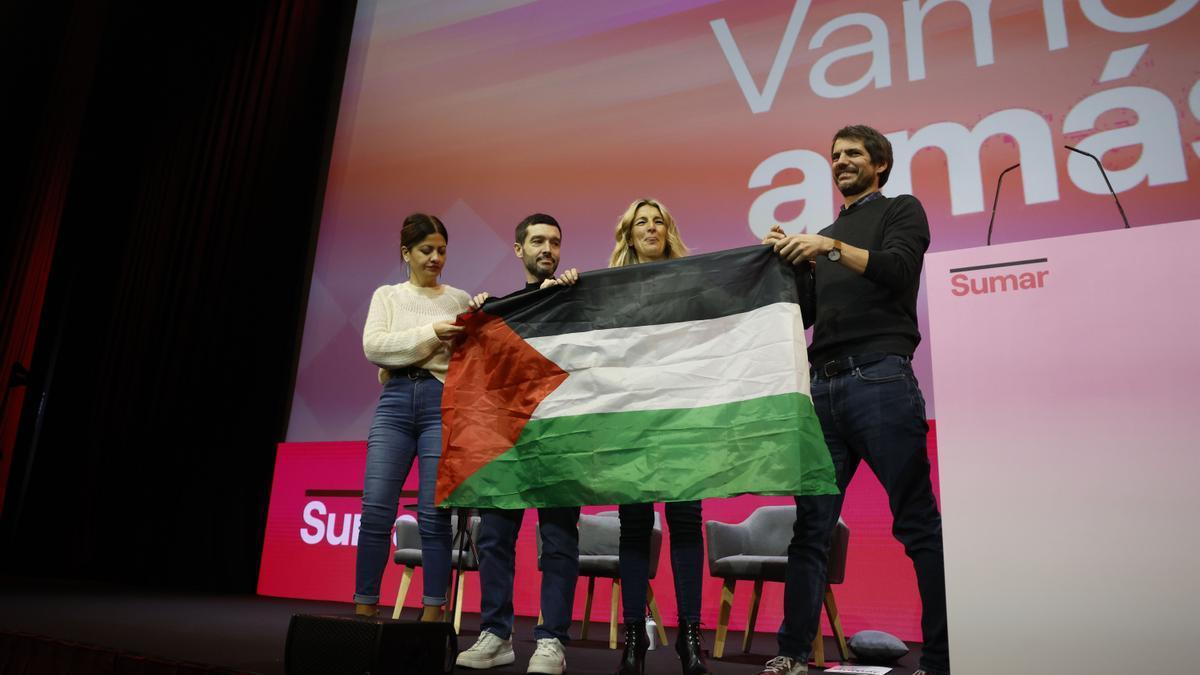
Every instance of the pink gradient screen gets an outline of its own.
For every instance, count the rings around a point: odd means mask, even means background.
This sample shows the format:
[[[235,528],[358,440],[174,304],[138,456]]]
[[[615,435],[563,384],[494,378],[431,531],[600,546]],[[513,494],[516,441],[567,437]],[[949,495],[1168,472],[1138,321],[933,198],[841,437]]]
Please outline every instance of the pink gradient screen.
[[[671,208],[686,243],[698,253],[755,243],[774,222],[791,232],[816,231],[832,222],[840,201],[830,178],[828,152],[833,132],[845,124],[868,123],[889,136],[897,154],[886,194],[913,193],[922,200],[930,219],[933,252],[983,245],[999,173],[1019,161],[1023,167],[1005,177],[992,241],[1002,243],[1119,228],[1120,216],[1094,163],[1061,147],[1068,143],[1101,157],[1134,227],[1200,218],[1196,173],[1200,170],[1200,79],[1195,42],[1200,22],[1195,0],[1016,0],[882,3],[863,0],[722,2],[708,0],[406,3],[361,1],[355,24],[324,203],[286,448],[307,443],[365,439],[379,391],[374,369],[362,355],[361,332],[372,290],[406,278],[398,254],[398,225],[409,212],[439,214],[451,233],[445,281],[464,290],[502,295],[521,287],[524,279],[511,247],[514,225],[533,211],[553,214],[564,226],[562,268],[601,269],[611,252],[616,218],[638,197],[655,197]],[[851,564],[869,567],[849,577],[845,589],[867,604],[842,608],[850,628],[883,628],[906,638],[920,637],[911,569],[890,537],[887,503],[872,476],[858,476],[864,494],[848,499],[846,518],[852,529]],[[914,359],[933,417],[937,417],[927,342]],[[780,597],[766,595],[760,627],[767,631]],[[289,595],[269,582],[277,572],[263,560],[264,591]],[[706,505],[706,518],[737,519],[742,515]],[[350,598],[352,576],[344,576],[331,596]],[[348,472],[343,489],[360,487],[361,473]],[[718,600],[706,586],[706,612]],[[928,334],[923,295],[920,328]]]

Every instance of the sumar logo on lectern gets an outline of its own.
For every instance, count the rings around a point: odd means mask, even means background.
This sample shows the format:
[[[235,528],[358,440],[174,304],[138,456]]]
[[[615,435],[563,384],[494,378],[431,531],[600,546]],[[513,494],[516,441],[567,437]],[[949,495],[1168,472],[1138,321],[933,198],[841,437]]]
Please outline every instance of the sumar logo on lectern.
[[[950,269],[951,294],[960,297],[1037,290],[1045,287],[1051,270],[1046,267],[1048,258],[1004,262]]]

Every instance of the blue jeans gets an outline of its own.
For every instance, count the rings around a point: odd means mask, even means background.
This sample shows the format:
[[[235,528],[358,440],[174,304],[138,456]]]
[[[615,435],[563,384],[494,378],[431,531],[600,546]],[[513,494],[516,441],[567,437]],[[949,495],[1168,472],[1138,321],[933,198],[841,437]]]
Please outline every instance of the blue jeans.
[[[439,380],[429,376],[413,379],[407,375],[388,379],[383,388],[369,434],[357,558],[354,602],[365,604],[378,603],[380,585],[391,547],[390,536],[397,513],[400,492],[415,459],[419,461],[418,527],[421,539],[424,588],[423,605],[445,605],[450,573],[451,530],[449,510],[435,508],[434,500],[437,472],[441,449],[441,402],[443,386]]]
[[[837,475],[840,495],[796,497],[797,519],[789,549],[785,593],[785,616],[778,635],[780,654],[806,660],[817,631],[825,586],[828,545],[841,508],[844,493],[861,461],[865,461],[885,489],[893,517],[893,534],[902,544],[913,563],[923,607],[921,623],[924,643],[921,666],[928,670],[949,671],[949,661],[941,520],[932,488],[926,442],[928,430],[923,397],[907,356],[889,355],[881,360],[829,377],[813,372],[811,393]]]
[[[556,638],[563,644],[567,643],[579,566],[578,537],[579,507],[538,508],[542,574],[540,599],[543,622],[534,628],[535,639]],[[515,567],[516,540],[524,515],[524,510],[483,509],[480,514],[481,520],[477,544],[481,589],[481,628],[504,639],[511,637],[514,610],[512,602]]]
[[[698,623],[700,619],[703,560],[703,540],[701,530],[701,501],[665,502],[666,518],[670,534],[670,555],[675,587],[679,624]],[[653,504],[619,505],[620,529],[619,552],[619,569],[624,621],[628,623],[645,620],[649,577],[650,540],[654,521]]]

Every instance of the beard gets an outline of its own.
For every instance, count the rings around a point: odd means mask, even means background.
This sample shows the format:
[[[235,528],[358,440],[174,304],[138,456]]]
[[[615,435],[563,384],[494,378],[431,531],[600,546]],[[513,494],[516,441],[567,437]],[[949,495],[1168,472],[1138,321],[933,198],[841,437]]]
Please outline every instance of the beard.
[[[844,185],[840,182],[837,184],[840,193],[845,197],[849,197],[855,195],[860,194],[870,188],[873,184],[874,176],[869,176],[865,173],[861,171],[856,171],[854,179],[851,183]]]
[[[540,281],[544,281],[554,276],[559,260],[549,257],[535,255],[533,256],[523,256],[522,259],[526,269],[531,275]],[[552,263],[548,269],[539,265],[539,260],[548,260]]]

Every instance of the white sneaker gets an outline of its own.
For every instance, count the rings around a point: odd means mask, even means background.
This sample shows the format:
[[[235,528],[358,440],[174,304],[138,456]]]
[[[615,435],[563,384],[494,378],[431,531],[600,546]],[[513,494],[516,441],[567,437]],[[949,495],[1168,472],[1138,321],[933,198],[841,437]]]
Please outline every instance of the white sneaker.
[[[485,669],[513,663],[515,659],[511,638],[506,640],[488,631],[482,631],[476,642],[468,649],[458,654],[455,665],[475,669]]]
[[[529,663],[527,673],[534,673],[550,675],[561,675],[566,670],[566,664],[564,648],[561,642],[555,638],[542,638],[537,640],[537,647]]]
[[[800,675],[808,673],[807,663],[803,662],[784,656],[777,656],[768,661],[759,675]]]

